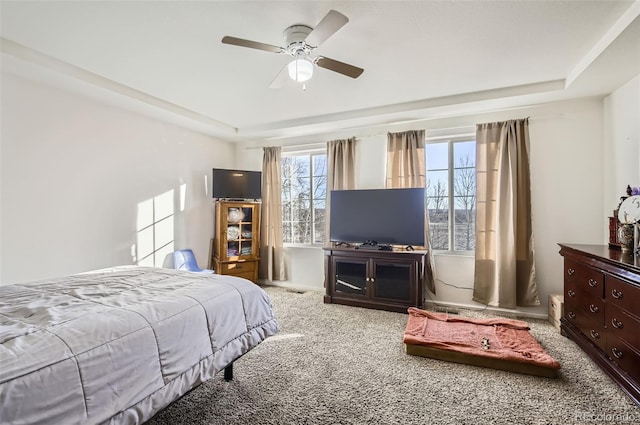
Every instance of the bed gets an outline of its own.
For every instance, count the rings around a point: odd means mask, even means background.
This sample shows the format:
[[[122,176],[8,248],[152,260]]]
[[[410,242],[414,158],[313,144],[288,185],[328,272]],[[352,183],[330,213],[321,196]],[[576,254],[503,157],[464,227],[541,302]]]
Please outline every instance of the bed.
[[[435,313],[412,307],[408,309],[409,316],[403,339],[408,354],[473,365],[551,378],[557,377],[560,365],[540,344],[529,332],[529,325],[525,321],[503,318],[478,319],[454,316],[444,313]]]
[[[0,286],[0,423],[13,425],[42,423],[73,424],[140,424],[188,391],[224,369],[226,379],[230,380],[233,362],[279,330],[268,295],[258,286],[245,279],[226,275],[199,274],[176,270],[139,267],[117,267],[112,269],[25,284]]]

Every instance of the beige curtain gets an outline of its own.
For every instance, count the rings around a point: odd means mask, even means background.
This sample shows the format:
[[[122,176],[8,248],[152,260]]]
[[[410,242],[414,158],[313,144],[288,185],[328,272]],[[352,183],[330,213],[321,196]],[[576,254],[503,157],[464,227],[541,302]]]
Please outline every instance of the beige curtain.
[[[540,304],[537,290],[534,259],[534,247],[531,220],[531,205],[529,159],[528,152],[529,142],[528,119],[515,120],[477,125],[476,134],[476,159],[477,187],[475,271],[473,300],[480,303],[505,308],[514,308],[518,306],[534,306]]]
[[[426,181],[425,130],[414,130],[400,133],[388,133],[387,155],[386,188],[403,188],[426,187]],[[425,275],[427,288],[435,294],[435,265],[429,237],[429,222],[428,211],[425,215],[425,244],[428,251],[428,260]]]
[[[259,277],[270,281],[277,280],[286,280],[284,260],[282,231],[281,170],[281,147],[265,147],[263,157],[262,180],[262,203],[260,245],[260,262]]]
[[[330,194],[331,190],[344,190],[355,189],[355,138],[349,138],[351,139],[335,140],[327,143],[327,173],[326,196],[325,219],[325,246],[331,246],[329,235],[330,223]]]

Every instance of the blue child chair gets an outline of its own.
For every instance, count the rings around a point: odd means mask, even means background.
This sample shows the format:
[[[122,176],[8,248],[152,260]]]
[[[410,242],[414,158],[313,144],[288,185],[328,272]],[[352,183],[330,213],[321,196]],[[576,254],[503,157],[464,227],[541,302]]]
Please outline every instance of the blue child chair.
[[[174,264],[174,268],[178,270],[184,270],[192,272],[201,273],[214,273],[214,271],[209,269],[203,269],[198,266],[196,259],[192,250],[191,249],[175,250],[173,256]]]

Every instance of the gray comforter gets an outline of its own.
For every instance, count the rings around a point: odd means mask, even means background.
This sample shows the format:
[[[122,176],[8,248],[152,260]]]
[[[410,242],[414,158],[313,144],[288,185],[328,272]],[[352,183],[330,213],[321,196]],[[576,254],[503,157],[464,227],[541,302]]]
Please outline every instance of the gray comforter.
[[[28,284],[0,286],[0,424],[142,423],[163,407],[216,373],[279,330],[267,295],[261,288],[247,280],[230,276],[196,274],[177,270],[129,267],[42,281]]]

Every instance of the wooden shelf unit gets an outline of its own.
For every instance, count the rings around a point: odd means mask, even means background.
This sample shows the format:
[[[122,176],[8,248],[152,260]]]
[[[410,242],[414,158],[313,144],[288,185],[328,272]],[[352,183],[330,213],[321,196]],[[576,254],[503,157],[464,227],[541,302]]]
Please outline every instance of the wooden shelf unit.
[[[258,277],[260,230],[260,216],[261,202],[217,200],[215,206],[215,229],[213,266],[215,271],[219,274],[239,276],[257,283]]]

